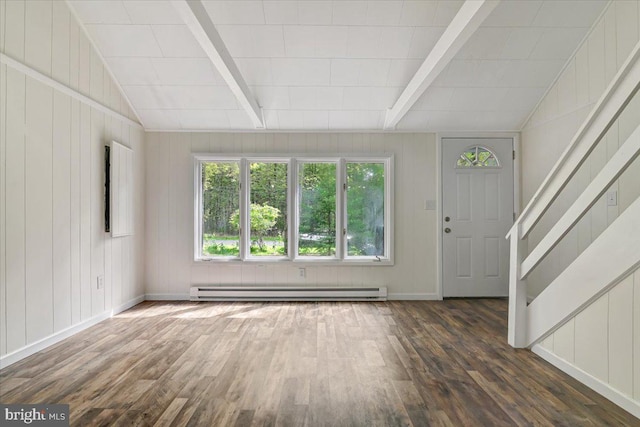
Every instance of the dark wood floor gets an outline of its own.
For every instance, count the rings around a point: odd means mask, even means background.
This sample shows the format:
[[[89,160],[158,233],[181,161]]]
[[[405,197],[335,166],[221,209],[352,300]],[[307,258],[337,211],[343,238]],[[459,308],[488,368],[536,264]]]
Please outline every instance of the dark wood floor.
[[[506,344],[506,300],[451,300],[443,302],[336,303],[161,303],[146,302],[0,372],[0,402],[5,403],[70,403],[72,425],[180,425],[387,426],[403,425],[484,426],[521,425],[575,426],[586,425],[640,425],[638,420],[526,350],[514,350]]]

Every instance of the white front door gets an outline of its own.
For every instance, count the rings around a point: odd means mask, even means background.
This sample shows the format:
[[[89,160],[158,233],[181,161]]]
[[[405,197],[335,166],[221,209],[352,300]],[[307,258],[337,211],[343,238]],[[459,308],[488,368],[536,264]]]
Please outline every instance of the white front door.
[[[443,208],[441,225],[443,248],[443,297],[495,297],[508,296],[509,245],[505,237],[513,222],[513,142],[511,138],[442,138],[442,170]]]

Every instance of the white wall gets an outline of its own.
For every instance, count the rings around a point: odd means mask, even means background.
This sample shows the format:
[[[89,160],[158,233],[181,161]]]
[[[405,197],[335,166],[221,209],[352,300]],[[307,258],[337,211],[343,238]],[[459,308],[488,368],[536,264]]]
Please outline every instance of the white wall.
[[[388,286],[390,294],[402,297],[435,298],[437,293],[436,282],[436,211],[424,209],[425,199],[436,199],[436,143],[434,134],[314,134],[292,133],[288,134],[216,133],[148,133],[146,140],[147,179],[146,224],[146,292],[155,298],[188,295],[191,284],[240,284],[250,286],[274,284],[352,286]],[[298,278],[297,266],[267,264],[263,266],[204,263],[193,263],[193,164],[191,154],[196,152],[231,153],[298,153],[313,152],[338,153],[392,152],[395,156],[395,267],[308,266],[306,279]]]
[[[143,247],[144,241],[144,133],[142,129],[115,118],[31,78],[9,66],[0,63],[0,355],[5,355],[121,305],[144,293]],[[63,1],[0,1],[0,51],[10,57],[126,116],[134,117],[84,34]],[[115,239],[104,233],[104,147],[113,138],[135,149],[135,191],[136,197],[135,236]],[[105,289],[97,290],[96,282],[99,275],[105,276]]]
[[[532,115],[522,130],[522,203],[526,205],[597,101],[610,83],[640,38],[640,3],[636,1],[616,1],[612,2]],[[640,269],[611,289],[555,331],[541,343],[543,350],[540,355],[635,414],[640,414]],[[600,199],[577,225],[530,275],[527,279],[529,298],[535,297],[612,223],[640,194],[640,158],[609,189],[618,192],[618,206],[608,206],[604,198]],[[599,172],[605,164],[640,123],[640,94],[637,94],[582,166],[529,236],[529,249],[533,248]]]
[[[558,329],[541,343],[543,347],[568,363],[577,367],[631,399],[640,404],[640,269],[638,269]]]
[[[526,205],[597,101],[603,93],[640,38],[640,6],[638,1],[616,1],[611,3],[600,20],[596,24],[556,82],[550,89],[522,130],[522,203]],[[529,297],[534,298],[565,268],[634,200],[640,195],[640,159],[610,188],[618,193],[618,206],[608,207],[603,197],[531,274],[527,280]],[[640,95],[636,94],[633,101],[609,131],[532,232],[529,239],[529,250],[533,248],[573,202],[640,122]]]

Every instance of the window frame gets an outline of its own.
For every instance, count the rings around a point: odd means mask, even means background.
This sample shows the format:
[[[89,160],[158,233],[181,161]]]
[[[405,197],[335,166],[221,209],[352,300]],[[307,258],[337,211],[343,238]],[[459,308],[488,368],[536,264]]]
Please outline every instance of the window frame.
[[[242,159],[245,163],[244,171],[247,175],[242,177],[242,168],[241,171],[241,197],[247,197],[244,201],[245,209],[244,208],[245,219],[242,223],[242,229],[248,231],[241,234],[240,238],[241,245],[240,249],[241,259],[247,261],[265,261],[269,262],[278,261],[288,261],[291,255],[291,246],[292,232],[290,229],[292,214],[291,203],[293,199],[291,193],[292,183],[291,158],[283,157],[246,157]],[[281,256],[256,256],[251,254],[250,247],[251,242],[250,217],[251,195],[251,174],[250,165],[253,163],[278,163],[287,165],[287,218],[289,218],[287,225],[287,255]],[[246,186],[246,192],[242,192],[243,186]],[[241,206],[241,216],[244,210]],[[242,251],[245,250],[244,257]]]
[[[344,245],[343,252],[343,259],[356,261],[361,260],[368,260],[380,262],[387,257],[383,257],[372,255],[348,255],[348,246],[346,242],[349,231],[348,226],[347,195],[348,186],[347,165],[350,163],[378,163],[384,165],[384,179],[385,185],[384,189],[385,193],[384,200],[384,254],[390,253],[391,247],[389,239],[391,236],[387,230],[388,224],[387,215],[392,211],[391,206],[387,206],[389,199],[388,195],[392,191],[389,187],[389,165],[385,160],[378,157],[359,157],[342,158],[342,174],[344,181],[342,201],[345,207],[341,212],[343,217],[342,222],[345,235],[342,240]]]
[[[193,153],[194,184],[194,242],[193,262],[197,264],[204,263],[284,264],[290,264],[372,266],[394,266],[394,155],[390,153],[377,154],[363,153],[316,154],[306,153],[288,155],[259,153],[255,154],[231,154]],[[385,256],[347,256],[346,231],[347,163],[384,163],[385,182],[384,207],[384,242]],[[202,253],[202,230],[203,200],[202,175],[203,163],[237,162],[240,169],[240,188],[239,197],[241,232],[239,237],[240,245],[239,256],[207,256]],[[299,173],[298,166],[302,163],[336,163],[336,252],[334,257],[324,256],[298,256],[299,225],[299,199],[298,195]],[[288,244],[286,256],[255,256],[250,254],[250,220],[249,216],[251,188],[250,163],[287,163],[287,232]]]

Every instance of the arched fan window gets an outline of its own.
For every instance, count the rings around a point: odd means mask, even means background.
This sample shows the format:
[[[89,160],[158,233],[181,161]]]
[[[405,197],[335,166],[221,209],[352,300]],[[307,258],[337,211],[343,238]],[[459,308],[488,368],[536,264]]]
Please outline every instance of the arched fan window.
[[[495,154],[487,148],[480,146],[474,146],[466,149],[459,157],[455,167],[462,168],[491,167],[500,167],[499,161]]]

